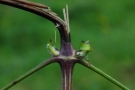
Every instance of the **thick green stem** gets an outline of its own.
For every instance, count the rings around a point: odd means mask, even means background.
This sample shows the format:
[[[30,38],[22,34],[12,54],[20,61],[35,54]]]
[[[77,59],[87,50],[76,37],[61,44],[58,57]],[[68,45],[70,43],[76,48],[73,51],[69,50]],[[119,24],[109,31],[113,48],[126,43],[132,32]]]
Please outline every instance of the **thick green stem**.
[[[83,65],[97,73],[105,78],[119,87],[124,90],[131,90],[129,89],[125,86],[110,76],[99,69],[93,65],[92,64],[88,65],[88,63],[82,60],[81,59],[79,63]]]
[[[53,61],[54,63],[55,58],[50,59],[46,60],[31,70],[29,71],[25,74],[21,76],[17,79],[13,81],[3,88],[0,90],[7,90],[13,86],[21,81],[27,77],[31,75],[42,68],[52,63]]]

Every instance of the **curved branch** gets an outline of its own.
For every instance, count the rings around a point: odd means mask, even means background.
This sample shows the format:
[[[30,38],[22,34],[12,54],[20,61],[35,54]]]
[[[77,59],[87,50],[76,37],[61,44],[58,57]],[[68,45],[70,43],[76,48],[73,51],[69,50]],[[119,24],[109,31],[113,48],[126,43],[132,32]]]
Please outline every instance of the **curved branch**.
[[[32,69],[26,73],[15,80],[10,83],[6,86],[1,89],[2,90],[6,90],[10,88],[18,83],[29,76],[41,69],[46,66],[58,60],[56,59],[58,58],[53,57],[55,58],[53,58],[46,60]]]
[[[59,30],[61,39],[61,41],[67,42],[71,42],[70,38],[70,34],[71,33],[67,32],[66,28],[67,30],[67,26],[65,22],[60,18],[59,17],[59,16],[50,9],[50,7],[40,4],[39,4],[32,2],[24,0],[0,0],[0,3],[3,4],[18,8],[22,9],[29,12],[33,13],[37,15],[45,18],[53,22]]]

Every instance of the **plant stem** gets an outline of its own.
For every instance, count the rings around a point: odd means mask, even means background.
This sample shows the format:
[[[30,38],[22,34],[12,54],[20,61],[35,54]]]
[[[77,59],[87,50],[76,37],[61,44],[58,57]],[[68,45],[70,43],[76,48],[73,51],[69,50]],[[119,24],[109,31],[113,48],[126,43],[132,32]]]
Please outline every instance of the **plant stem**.
[[[32,13],[45,18],[48,19],[48,20],[53,22],[56,26],[56,28],[58,28],[60,35],[60,39],[65,41],[66,42],[71,42],[70,37],[70,33],[67,33],[67,26],[65,22],[66,21],[64,21],[54,12],[50,9],[51,8],[45,5],[40,4],[25,0],[0,0],[0,3],[6,5],[21,9]],[[26,21],[27,23],[27,20]]]
[[[74,51],[71,43],[70,42],[66,42],[63,40],[61,40],[61,44],[60,53],[62,56],[72,56]]]
[[[31,75],[42,68],[52,63],[53,61],[54,63],[55,58],[50,59],[46,60],[34,68],[29,71],[25,74],[21,76],[15,80],[13,81],[3,88],[0,90],[7,90],[13,86],[21,81],[27,77]]]
[[[63,60],[59,62],[61,68],[62,74],[62,90],[72,90],[72,74],[75,62],[74,60]]]
[[[110,76],[99,69],[93,65],[92,64],[88,65],[88,63],[82,60],[81,59],[79,63],[83,65],[97,73],[105,78],[113,83],[119,87],[124,90],[131,90],[125,86]]]

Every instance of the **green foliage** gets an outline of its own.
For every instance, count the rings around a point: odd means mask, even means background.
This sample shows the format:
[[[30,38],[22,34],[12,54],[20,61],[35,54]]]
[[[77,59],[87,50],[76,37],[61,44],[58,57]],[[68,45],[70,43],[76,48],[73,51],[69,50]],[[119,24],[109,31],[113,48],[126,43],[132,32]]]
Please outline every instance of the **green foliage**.
[[[93,52],[89,54],[89,58],[91,63],[119,81],[128,87],[132,90],[135,90],[134,84],[135,78],[134,80],[135,72],[134,73],[135,66],[135,40],[134,42],[135,37],[134,32],[135,34],[135,5],[134,7],[135,1],[133,0],[110,0],[78,0],[70,1],[60,0],[61,4],[56,0],[52,1],[48,0],[49,1],[43,0],[33,0],[33,1],[47,5],[61,17],[63,17],[62,13],[62,9],[67,3],[69,6],[69,12],[71,31],[71,36],[74,49],[78,49],[81,40],[89,40],[93,49]],[[47,52],[46,45],[49,39],[54,39],[54,26],[51,22],[44,19],[28,12],[24,11],[0,4],[0,65],[0,87],[2,87],[26,72],[44,60],[50,57],[49,53]],[[48,90],[60,90],[61,86],[61,76],[58,64],[47,66],[47,67],[39,71],[30,77],[26,79],[9,90],[41,90],[45,89]],[[79,65],[76,65],[73,76],[73,90],[120,90],[119,88],[103,78],[95,73]],[[56,47],[60,46],[59,45],[59,35],[57,31],[57,40]]]

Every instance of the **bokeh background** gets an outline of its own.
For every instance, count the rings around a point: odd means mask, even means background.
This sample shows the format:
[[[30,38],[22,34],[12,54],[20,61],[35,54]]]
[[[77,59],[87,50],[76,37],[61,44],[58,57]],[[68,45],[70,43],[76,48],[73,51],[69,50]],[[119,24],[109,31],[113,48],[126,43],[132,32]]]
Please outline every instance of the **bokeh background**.
[[[30,0],[32,1],[44,4],[50,6],[52,10],[58,14],[62,19],[63,17],[62,9],[66,6],[64,5],[69,4],[70,23],[71,33],[72,42],[74,49],[78,49],[81,40],[89,40],[93,49],[93,52],[90,52],[88,56],[91,63],[119,81],[128,87],[132,90],[135,90],[135,29],[135,0],[74,0],[67,0],[69,1],[63,0]],[[8,6],[0,4],[0,88],[17,78],[43,61],[52,56],[47,52],[46,45],[49,41],[49,39],[54,39],[54,25],[48,20],[28,12]],[[34,74],[13,87],[9,90],[61,90],[61,75],[60,68],[58,64],[52,64],[39,71]],[[122,90],[113,84],[94,72],[78,64],[76,64],[73,75],[73,90]],[[59,48],[59,34],[57,28],[57,42],[53,43]]]

